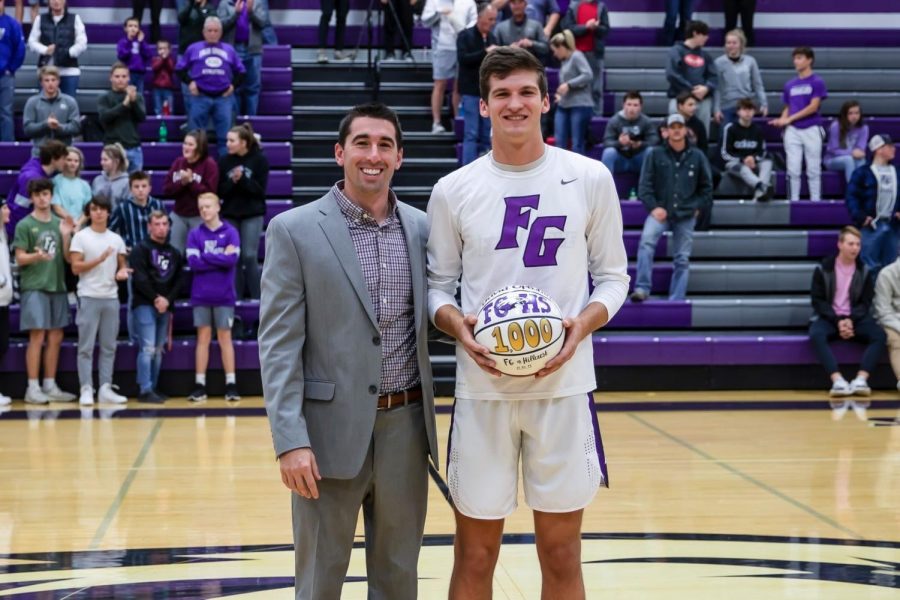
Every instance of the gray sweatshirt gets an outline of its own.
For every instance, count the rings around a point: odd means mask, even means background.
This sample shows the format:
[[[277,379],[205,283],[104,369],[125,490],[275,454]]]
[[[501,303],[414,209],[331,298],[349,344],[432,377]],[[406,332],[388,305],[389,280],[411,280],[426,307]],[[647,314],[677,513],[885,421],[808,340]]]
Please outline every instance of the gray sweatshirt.
[[[93,195],[101,195],[106,197],[111,201],[113,211],[118,203],[126,201],[130,195],[130,190],[128,172],[121,172],[111,179],[104,173],[102,172],[94,178],[91,186]]]
[[[523,22],[519,24],[515,23],[513,19],[508,19],[498,24],[494,32],[497,38],[499,45],[507,46],[522,39],[528,39],[532,40],[533,44],[528,50],[534,55],[540,59],[545,58],[549,53],[549,45],[541,24],[531,19],[526,18]]]
[[[641,149],[659,144],[659,138],[657,129],[652,120],[642,113],[634,120],[626,119],[622,110],[611,118],[607,124],[604,135],[604,146],[616,148],[623,156],[630,157],[637,152],[631,148],[623,148],[619,142],[619,136],[624,132],[628,133],[632,140],[643,141]]]
[[[728,56],[723,54],[714,61],[718,79],[714,97],[714,112],[720,111],[723,107],[732,109],[741,98],[754,98],[759,108],[767,106],[766,94],[758,65],[755,59],[751,56],[744,54],[736,61],[731,60]]]
[[[568,84],[569,90],[559,101],[558,106],[565,108],[578,107],[593,107],[592,88],[593,73],[587,60],[581,51],[575,50],[569,58],[562,62],[559,74],[559,82]]]
[[[49,139],[57,139],[70,146],[72,142],[72,138],[80,133],[80,112],[76,101],[70,96],[59,92],[55,98],[49,100],[42,91],[27,100],[23,112],[23,128],[25,136],[31,139],[34,146],[33,155],[37,157],[38,147]],[[53,113],[60,124],[56,130],[51,129],[46,120]]]
[[[880,325],[884,328],[889,328],[900,334],[900,258],[881,270],[876,281],[874,301],[874,313]]]

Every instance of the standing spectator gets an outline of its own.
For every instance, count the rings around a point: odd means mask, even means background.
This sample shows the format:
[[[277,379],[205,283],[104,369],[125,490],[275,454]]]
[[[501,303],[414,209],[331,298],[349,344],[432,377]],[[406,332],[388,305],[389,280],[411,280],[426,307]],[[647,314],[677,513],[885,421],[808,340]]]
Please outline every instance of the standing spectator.
[[[42,91],[27,100],[23,110],[23,128],[25,136],[32,140],[33,146],[32,156],[37,156],[39,147],[49,140],[58,140],[64,145],[72,145],[72,138],[80,133],[81,128],[79,108],[75,98],[60,91],[59,69],[53,66],[46,66],[38,70]]]
[[[158,42],[161,38],[160,18],[163,2],[163,0],[149,0],[151,24],[150,33],[150,42],[154,44]],[[132,0],[133,14],[132,18],[139,24],[142,22],[144,10],[148,0]]]
[[[209,4],[208,0],[183,0],[183,5],[179,4],[178,13],[179,32],[178,39],[178,48],[183,56],[189,46],[202,40],[205,20],[209,17],[217,15],[215,7]],[[193,97],[189,85],[190,81],[181,81],[182,98],[184,103],[185,114],[189,116]]]
[[[52,65],[59,69],[59,89],[64,95],[74,98],[76,97],[81,71],[78,64],[78,58],[87,48],[88,42],[84,25],[80,17],[67,11],[66,0],[49,0],[49,12],[35,17],[28,40],[28,47],[39,56],[38,67]]]
[[[457,36],[465,28],[474,26],[477,19],[477,10],[474,0],[426,0],[422,16],[423,23],[431,27],[431,32],[433,87],[431,97],[431,108],[433,121],[432,134],[447,132],[440,121],[448,80],[454,80],[454,87],[451,96],[451,106],[454,117],[460,102],[457,81]]]
[[[864,124],[860,104],[855,100],[849,100],[842,105],[838,118],[831,123],[829,131],[824,164],[828,170],[844,172],[846,181],[849,182],[854,171],[866,162],[866,144],[869,137],[869,130],[868,125]]]
[[[118,41],[117,48],[117,56],[119,61],[124,64],[129,72],[129,83],[136,88],[142,95],[144,90],[144,82],[147,70],[155,53],[155,47],[144,40],[145,36],[140,27],[140,21],[134,17],[129,17],[124,24],[125,36]]]
[[[101,173],[96,176],[92,182],[92,195],[97,196],[103,196],[109,199],[113,210],[120,203],[126,201],[130,193],[128,178],[128,159],[124,148],[118,143],[103,146],[101,153]]]
[[[157,42],[157,55],[151,60],[151,68],[153,72],[152,86],[153,88],[154,110],[156,117],[164,114],[164,105],[168,106],[169,114],[174,114],[175,63],[174,59],[171,55],[171,46],[167,40],[162,39]]]
[[[572,143],[571,150],[582,155],[586,154],[585,140],[593,109],[593,100],[591,96],[591,88],[592,72],[587,60],[581,52],[575,49],[575,42],[571,30],[566,30],[552,37],[551,44],[553,55],[560,61],[559,84],[556,90],[555,99],[557,104],[554,122],[555,146],[568,150],[569,139]]]
[[[149,219],[153,212],[164,211],[164,207],[161,201],[151,196],[151,184],[149,175],[141,170],[130,174],[128,178],[129,182],[130,194],[126,200],[118,204],[113,211],[109,221],[109,229],[122,237],[126,247],[131,250],[147,237]]]
[[[717,123],[728,123],[736,120],[737,102],[745,98],[755,99],[761,115],[768,116],[767,97],[757,62],[753,57],[745,53],[746,39],[741,30],[731,30],[725,36],[725,53],[714,60],[714,64],[717,75],[717,84],[713,98],[714,106],[714,118]]]
[[[395,50],[398,40],[401,47],[401,60],[412,62],[412,56],[413,9],[411,5],[420,0],[380,0],[383,8],[383,28],[385,60],[389,61],[396,60]]]
[[[224,40],[233,46],[244,67],[245,75],[241,84],[233,95],[234,101],[234,114],[254,116],[258,113],[258,104],[261,87],[262,47],[262,31],[265,21],[265,0],[222,0],[217,8],[224,32]]]
[[[84,156],[80,149],[72,146],[67,148],[67,153],[61,171],[53,177],[54,190],[52,202],[53,212],[62,219],[70,222],[76,231],[86,222],[87,218],[84,213],[84,208],[91,199],[92,195],[90,185],[80,176],[84,165]]]
[[[266,209],[266,193],[269,171],[269,164],[248,122],[231,129],[226,137],[228,154],[220,158],[218,169],[219,173],[218,192],[222,201],[221,214],[240,234],[240,261],[236,269],[235,287],[238,299],[244,298],[245,284],[251,299],[260,299],[260,273],[258,261],[258,250]]]
[[[840,231],[837,255],[824,258],[813,273],[811,288],[811,299],[813,314],[809,328],[810,341],[816,354],[832,381],[830,396],[871,395],[868,377],[876,366],[886,343],[886,335],[870,314],[874,295],[874,277],[860,257],[861,232],[853,226],[846,226]],[[837,338],[867,345],[856,378],[847,383],[827,342]]]
[[[560,20],[561,16],[560,8],[557,0],[528,0],[525,10],[528,18],[536,21],[542,25],[544,34],[547,39],[551,38]]]
[[[725,26],[725,31],[731,32],[737,28],[738,17],[740,14],[741,28],[746,37],[746,45],[755,46],[754,17],[756,8],[757,0],[724,0]]]
[[[633,90],[624,93],[622,110],[612,117],[607,124],[604,136],[604,148],[601,160],[612,173],[640,173],[644,158],[649,148],[659,143],[658,133],[651,119],[642,113],[643,99],[641,93]]]
[[[795,201],[800,199],[802,166],[805,158],[810,200],[821,201],[821,162],[824,131],[821,125],[822,118],[819,112],[821,104],[827,97],[827,90],[824,81],[812,71],[814,60],[814,51],[808,47],[798,47],[793,52],[793,61],[797,77],[786,82],[783,92],[784,107],[780,117],[770,121],[771,125],[784,128],[784,147],[786,155],[790,200]]]
[[[203,222],[189,233],[186,254],[187,262],[192,272],[191,301],[194,325],[197,329],[196,361],[195,365],[196,385],[188,400],[199,402],[206,399],[206,375],[212,331],[215,326],[225,376],[225,400],[230,401],[240,400],[236,384],[235,358],[231,335],[234,316],[235,297],[234,284],[235,272],[240,252],[240,241],[238,232],[229,223],[219,220],[220,200],[215,193],[203,193],[198,199],[199,212]]]
[[[695,224],[698,214],[711,204],[712,185],[709,165],[705,154],[696,148],[687,144],[684,118],[678,114],[668,116],[666,123],[668,133],[665,143],[651,149],[646,158],[640,176],[639,197],[650,214],[645,221],[638,252],[636,284],[630,300],[640,302],[647,298],[651,289],[651,276],[653,259],[659,239],[665,231],[672,231],[673,264],[674,268],[670,284],[669,300],[684,300],[688,286],[689,266]]]
[[[723,130],[721,148],[721,155],[727,171],[744,182],[752,191],[754,200],[767,200],[771,197],[772,185],[771,178],[773,166],[771,160],[766,157],[766,149],[764,137],[760,127],[753,123],[753,117],[757,109],[752,99],[746,98],[738,102],[738,121],[726,123]]]
[[[6,142],[14,141],[14,130],[13,113],[15,86],[15,74],[23,64],[26,46],[21,26],[18,21],[3,13],[5,0],[0,0],[0,141]]]
[[[320,0],[321,13],[318,25],[318,45],[317,62],[323,64],[329,62],[326,50],[329,25],[332,15],[335,14],[334,54],[335,61],[349,61],[354,59],[356,54],[352,51],[344,52],[344,41],[346,21],[349,10],[349,0]],[[432,49],[437,47],[432,43]]]
[[[509,4],[511,12],[511,18],[505,20],[498,24],[494,31],[499,45],[525,48],[543,62],[547,60],[549,52],[549,46],[543,30],[543,23],[529,19],[526,14],[527,0],[510,0]]]
[[[896,260],[882,269],[875,282],[874,315],[886,334],[891,366],[895,376],[898,380],[896,389],[900,392],[900,260]]]
[[[667,94],[670,99],[669,114],[676,111],[676,98],[684,92],[690,92],[698,102],[697,115],[708,135],[711,115],[712,101],[717,82],[717,72],[712,58],[703,48],[709,37],[709,29],[707,23],[700,21],[692,21],[687,24],[685,41],[672,47],[669,51],[666,67],[666,75],[669,85]]]
[[[22,166],[18,173],[15,185],[10,189],[7,198],[7,202],[11,212],[11,218],[7,226],[8,237],[13,234],[18,223],[32,211],[31,195],[28,191],[30,180],[49,178],[64,167],[67,154],[67,148],[63,143],[57,140],[49,140],[40,147],[38,156],[30,159]]]
[[[685,39],[685,36],[689,38],[691,34],[686,31],[690,24],[693,14],[693,0],[665,0],[665,17],[663,29],[663,46],[672,46],[678,40]]]
[[[224,143],[228,130],[232,123],[233,101],[230,97],[241,84],[245,73],[245,69],[234,48],[229,44],[221,42],[222,24],[218,17],[212,16],[206,19],[203,30],[204,40],[193,44],[180,56],[176,68],[184,82],[188,84],[191,101],[191,107],[188,117],[188,129],[206,129],[209,119],[212,118],[220,153],[225,153]]]
[[[168,333],[169,322],[183,283],[183,259],[181,253],[167,242],[169,230],[169,218],[164,211],[153,211],[150,215],[148,226],[148,237],[132,248],[128,263],[132,270],[133,291],[131,306],[139,347],[136,369],[136,375],[140,402],[161,403],[167,398],[158,391],[158,381],[164,347]]]
[[[127,398],[116,393],[112,381],[118,334],[120,306],[118,296],[118,282],[128,280],[129,273],[126,263],[126,249],[122,238],[107,228],[110,214],[110,201],[102,196],[92,198],[85,210],[89,214],[90,224],[72,237],[69,254],[73,272],[79,277],[78,288],[78,308],[76,319],[78,330],[78,347],[77,364],[80,386],[80,405],[91,405],[95,402],[92,371],[95,346],[99,339],[98,376],[99,386],[97,400],[101,403],[121,404],[127,402]]]
[[[146,113],[143,95],[135,85],[129,83],[129,69],[120,61],[112,66],[110,73],[111,90],[100,96],[97,101],[98,117],[104,131],[103,140],[104,145],[119,144],[124,148],[129,172],[139,171],[143,169],[143,156],[138,125],[146,119]]]
[[[707,130],[700,119],[696,115],[699,104],[696,99],[688,90],[680,94],[675,100],[676,113],[681,115],[684,119],[687,129],[688,141],[699,148],[705,155],[708,150],[708,141]]]
[[[5,199],[0,196],[0,361],[2,361],[8,349],[9,341],[9,306],[13,298],[13,283],[9,247],[9,242],[6,231],[6,226],[10,218],[10,211]],[[0,407],[7,406],[11,403],[11,398],[0,393]]]
[[[28,384],[24,399],[26,403],[45,404],[52,401],[67,402],[75,400],[75,395],[61,390],[55,380],[64,328],[70,321],[63,266],[68,252],[72,227],[54,215],[50,209],[53,190],[50,179],[42,178],[29,181],[28,194],[35,209],[16,225],[13,247],[20,274],[21,307],[20,330],[30,332],[26,355],[26,365]],[[44,377],[43,386],[39,385],[42,349]]]
[[[854,224],[861,230],[861,259],[877,278],[880,269],[896,260],[900,238],[900,181],[896,167],[892,164],[895,157],[895,148],[892,139],[887,134],[878,134],[873,136],[869,143],[869,148],[872,153],[872,162],[855,170],[847,187],[846,200],[847,207]]]
[[[610,27],[608,11],[605,3],[599,0],[576,0],[570,3],[565,16],[562,21],[562,28],[571,30],[575,38],[576,49],[583,53],[588,61],[593,72],[592,94],[594,102],[594,115],[603,115],[603,76],[606,38],[609,32]]]
[[[475,26],[462,31],[457,38],[458,86],[462,101],[462,109],[464,120],[464,131],[462,149],[462,165],[469,164],[490,148],[490,120],[480,114],[480,94],[479,69],[485,57],[497,47],[497,40],[492,32],[497,16],[497,10],[489,3],[478,5],[478,12]]]
[[[182,156],[175,159],[167,174],[163,188],[164,195],[174,198],[175,202],[171,215],[171,244],[180,251],[184,252],[188,232],[202,223],[198,208],[198,197],[204,193],[215,193],[219,178],[218,167],[215,160],[208,156],[208,145],[205,132],[201,130],[193,130],[186,135],[182,144]]]

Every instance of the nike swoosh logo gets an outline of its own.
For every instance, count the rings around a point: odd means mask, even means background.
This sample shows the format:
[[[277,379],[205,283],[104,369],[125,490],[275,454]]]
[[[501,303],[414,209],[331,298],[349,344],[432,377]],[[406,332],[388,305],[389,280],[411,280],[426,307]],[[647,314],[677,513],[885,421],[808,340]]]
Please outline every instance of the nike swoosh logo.
[[[567,181],[563,179],[561,179],[561,185],[566,185],[571,183],[577,180],[577,178],[575,178]]]

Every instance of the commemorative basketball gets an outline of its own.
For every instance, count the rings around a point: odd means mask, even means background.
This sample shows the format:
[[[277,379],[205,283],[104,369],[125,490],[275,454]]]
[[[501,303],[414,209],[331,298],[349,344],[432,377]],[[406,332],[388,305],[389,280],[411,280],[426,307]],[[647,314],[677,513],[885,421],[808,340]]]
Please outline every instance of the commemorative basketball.
[[[505,374],[516,376],[530,376],[538,371],[561,350],[564,340],[563,318],[559,307],[553,299],[537,288],[517,285],[505,287],[492,293],[480,308],[474,331],[476,341],[489,349],[497,369]]]

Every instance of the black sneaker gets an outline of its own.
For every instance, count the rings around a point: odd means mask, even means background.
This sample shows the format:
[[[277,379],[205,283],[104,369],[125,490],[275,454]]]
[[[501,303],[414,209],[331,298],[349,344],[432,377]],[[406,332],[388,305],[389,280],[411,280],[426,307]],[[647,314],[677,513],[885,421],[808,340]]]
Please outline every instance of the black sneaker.
[[[143,393],[138,396],[138,401],[142,403],[161,404],[165,403],[165,398],[158,395],[152,390]]]
[[[188,400],[192,402],[201,402],[207,400],[207,394],[205,386],[206,385],[196,384],[195,388],[188,397]]]
[[[237,387],[235,383],[226,383],[225,388],[225,392],[224,396],[226,401],[239,401],[241,398],[238,392]]]
[[[154,389],[153,392],[156,396],[160,398],[164,401],[168,400],[169,398],[167,395],[161,392],[157,389]]]

